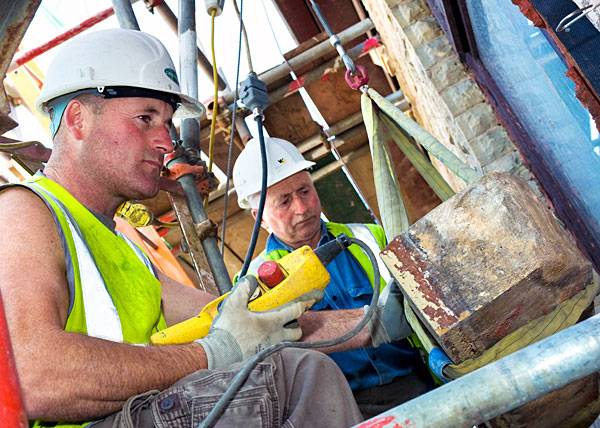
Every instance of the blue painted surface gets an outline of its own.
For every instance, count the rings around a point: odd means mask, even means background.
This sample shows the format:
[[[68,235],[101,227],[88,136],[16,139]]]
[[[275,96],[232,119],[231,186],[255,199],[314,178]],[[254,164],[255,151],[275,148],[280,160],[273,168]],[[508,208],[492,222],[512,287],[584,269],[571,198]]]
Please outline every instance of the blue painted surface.
[[[468,0],[467,4],[481,59],[488,71],[493,77],[505,97],[536,144],[536,148],[546,165],[551,168],[553,177],[569,191],[569,202],[577,207],[597,241],[600,234],[600,138],[588,112],[574,96],[574,83],[565,76],[566,67],[542,32],[530,23],[510,1],[494,2],[483,0]]]

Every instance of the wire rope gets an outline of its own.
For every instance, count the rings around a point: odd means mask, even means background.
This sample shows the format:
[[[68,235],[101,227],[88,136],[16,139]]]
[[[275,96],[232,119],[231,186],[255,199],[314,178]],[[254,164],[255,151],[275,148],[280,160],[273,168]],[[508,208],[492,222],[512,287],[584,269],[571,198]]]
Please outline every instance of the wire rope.
[[[236,0],[233,0],[234,7],[240,23],[239,28],[238,49],[237,53],[235,85],[234,94],[234,98],[232,106],[232,111],[231,128],[227,160],[225,195],[223,214],[221,238],[221,254],[224,254],[226,238],[227,217],[229,201],[229,190],[231,178],[231,167],[234,141],[237,106],[237,102],[239,94],[239,81],[241,57],[242,35],[245,34],[245,28],[243,22],[243,8],[244,0],[240,0],[240,5],[238,9]],[[248,50],[248,56],[251,54]]]

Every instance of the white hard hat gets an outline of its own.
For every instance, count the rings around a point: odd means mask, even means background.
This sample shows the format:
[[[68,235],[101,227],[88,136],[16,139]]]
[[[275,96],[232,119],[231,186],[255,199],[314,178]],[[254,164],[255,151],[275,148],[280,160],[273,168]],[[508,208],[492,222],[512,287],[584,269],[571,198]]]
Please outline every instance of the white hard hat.
[[[259,139],[255,138],[249,141],[238,157],[233,168],[233,181],[238,197],[238,205],[245,210],[251,208],[249,197],[261,191],[262,168]],[[267,154],[267,188],[299,172],[311,167],[316,164],[305,159],[295,145],[285,140],[277,138],[267,137],[265,143]]]
[[[48,68],[43,88],[35,104],[40,111],[46,111],[48,102],[62,96],[86,89],[97,89],[98,94],[106,98],[130,96],[161,98],[173,105],[178,105],[175,117],[200,117],[205,109],[198,100],[181,93],[174,65],[166,49],[158,39],[151,35],[140,31],[124,29],[109,29],[80,35],[65,43],[58,52]]]

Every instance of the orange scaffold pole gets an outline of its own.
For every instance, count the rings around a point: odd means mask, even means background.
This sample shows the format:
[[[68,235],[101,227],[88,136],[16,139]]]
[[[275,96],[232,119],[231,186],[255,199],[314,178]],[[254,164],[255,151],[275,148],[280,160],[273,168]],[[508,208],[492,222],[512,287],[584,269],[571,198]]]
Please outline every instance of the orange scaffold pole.
[[[19,385],[15,362],[13,356],[12,349],[1,296],[0,297],[0,421],[2,421],[2,426],[13,427],[22,427],[24,428],[28,426],[27,418],[25,413]]]

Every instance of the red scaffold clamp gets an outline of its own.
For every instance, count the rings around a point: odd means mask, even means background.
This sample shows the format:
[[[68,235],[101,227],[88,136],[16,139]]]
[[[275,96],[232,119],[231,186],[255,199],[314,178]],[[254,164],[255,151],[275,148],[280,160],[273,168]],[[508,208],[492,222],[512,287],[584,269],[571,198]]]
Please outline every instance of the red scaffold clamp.
[[[358,90],[362,87],[368,84],[369,80],[368,74],[366,68],[361,65],[355,65],[355,71],[353,74],[351,70],[346,70],[345,75],[345,80],[348,85],[351,89]]]
[[[184,175],[192,175],[195,181],[195,185],[198,191],[201,195],[205,196],[218,187],[219,182],[213,173],[207,171],[206,165],[202,162],[195,165],[191,165],[187,163],[172,163],[171,161],[180,155],[174,152],[165,156],[164,162],[166,166],[164,167],[162,172],[163,176],[161,182],[161,189],[180,194],[175,188],[180,186],[169,185],[177,180]]]

